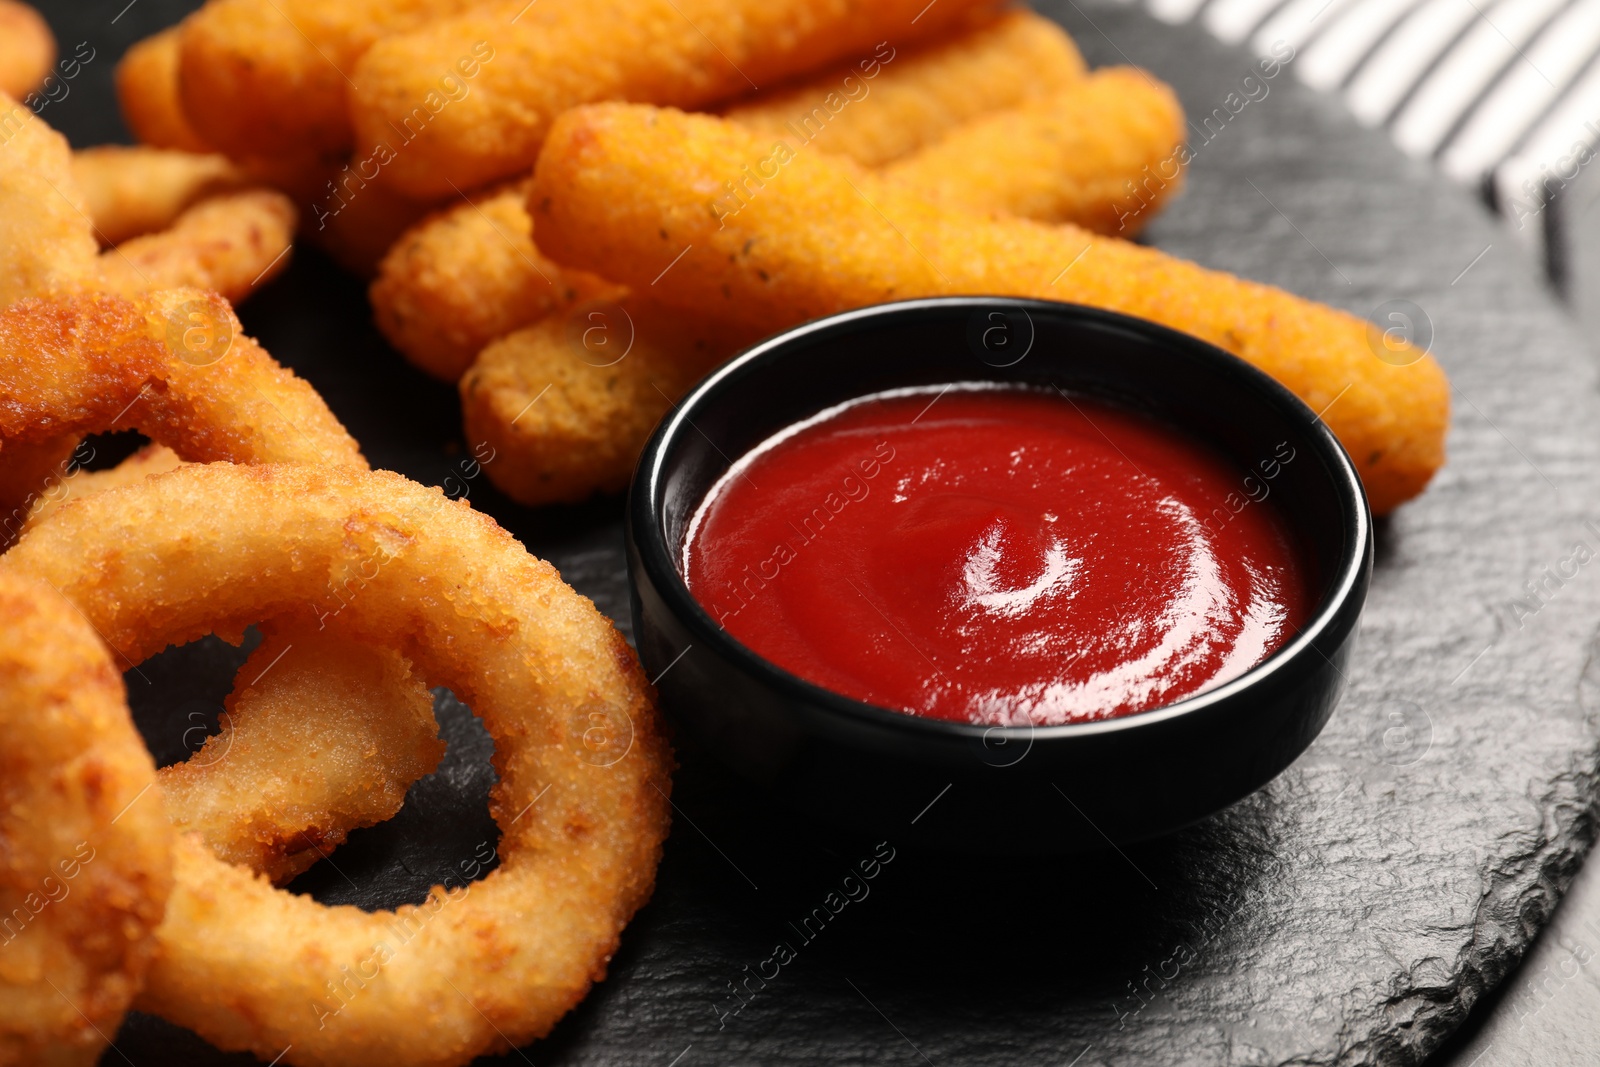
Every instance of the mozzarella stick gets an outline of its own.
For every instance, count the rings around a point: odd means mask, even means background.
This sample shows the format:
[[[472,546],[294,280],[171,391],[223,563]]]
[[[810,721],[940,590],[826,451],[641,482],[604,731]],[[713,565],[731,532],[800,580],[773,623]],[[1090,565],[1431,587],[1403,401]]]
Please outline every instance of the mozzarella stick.
[[[0,0],[0,91],[20,98],[38,87],[49,73],[56,59],[56,43],[47,23],[33,7],[13,0]]]
[[[1439,365],[1426,353],[1401,346],[1378,358],[1364,320],[1265,285],[1212,271],[1150,249],[1081,229],[957,212],[825,153],[774,153],[768,142],[718,118],[635,105],[603,104],[574,110],[557,121],[538,165],[530,205],[544,250],[557,259],[651,291],[659,300],[768,331],[854,307],[896,299],[943,294],[999,294],[1072,301],[1153,320],[1217,344],[1277,378],[1326,419],[1361,471],[1373,509],[1384,513],[1420,493],[1443,460],[1449,409],[1448,384]],[[754,170],[731,197],[717,192],[746,166]]]
[[[980,115],[1052,93],[1080,81],[1085,75],[1084,60],[1069,35],[1055,22],[1027,11],[1012,11],[995,18],[987,12],[976,12],[957,32],[915,49],[890,49],[885,56],[844,64],[807,76],[800,83],[757,94],[724,110],[724,116],[765,137],[810,144],[869,166],[882,166],[936,141],[953,128]]]
[[[528,505],[579,501],[597,492],[616,492],[626,486],[641,447],[663,414],[699,378],[756,338],[752,333],[690,312],[675,312],[631,297],[617,302],[593,301],[545,318],[488,345],[460,382],[466,439],[489,444],[494,458],[483,463],[492,482],[514,499]]]
[[[170,226],[186,209],[207,196],[242,187],[247,177],[223,155],[113,145],[77,150],[72,157],[72,172],[101,243],[114,244]]]
[[[704,106],[835,62],[880,63],[889,52],[950,31],[992,0],[877,0],[869,5],[856,0],[590,0],[584,3],[536,3],[514,0],[383,39],[369,49],[354,68],[351,112],[359,144],[390,144],[396,156],[390,167],[401,190],[420,199],[441,197],[525,172],[534,162],[553,119],[570,107],[598,100],[641,100],[687,107]],[[456,84],[454,91],[440,80],[447,74]]]
[[[439,212],[407,231],[388,253],[369,292],[377,326],[412,363],[445,381],[457,381],[487,344],[557,309],[598,296],[620,296],[623,290],[588,272],[568,270],[545,257],[534,244],[531,220],[526,210],[527,182],[516,182]]]
[[[964,20],[962,31],[919,47],[900,50],[889,60],[834,68],[777,91],[756,94],[728,111],[728,117],[761,133],[799,144],[802,140],[872,165],[891,161],[934,142],[972,118],[1084,79],[1083,61],[1071,39],[1053,22],[1022,11],[998,18],[982,11]],[[406,234],[381,264],[370,295],[379,330],[414,364],[445,381],[457,381],[485,345],[570,301],[598,295],[605,284],[591,274],[564,271],[536,248],[522,184],[514,183],[437,213]],[[1033,185],[1050,187],[1057,177],[1042,168],[1058,166],[1055,155],[1033,161]],[[1102,157],[1143,159],[1143,153],[1112,147]],[[979,187],[985,205],[997,199],[994,190]],[[1125,177],[1140,175],[1136,166]]]
[[[201,138],[236,158],[335,153],[352,145],[347,100],[351,79],[361,55],[383,36],[415,29],[475,6],[471,0],[241,0],[213,0],[183,22],[178,78],[183,110]],[[436,80],[456,58],[452,55],[441,70],[428,72]]]
[[[255,190],[221,195],[201,202],[183,213],[169,230],[132,239],[100,255],[97,288],[127,296],[157,290],[187,287],[214,290],[236,304],[280,272],[288,263],[296,216],[288,199],[272,190]]]
[[[192,126],[183,110],[178,91],[178,71],[181,24],[163,30],[131,46],[115,68],[115,87],[121,112],[128,127],[140,142],[154,147],[206,154],[216,151]]]
[[[935,143],[883,169],[883,176],[953,208],[976,213],[1014,216],[1052,223],[1072,223],[1100,233],[1131,237],[1181,188],[1181,154],[1186,135],[1184,113],[1172,89],[1135,68],[1109,68],[1045,97],[975,119],[951,131]]]
[[[348,190],[338,198],[322,197],[312,202],[312,215],[305,220],[304,233],[308,240],[323,250],[343,268],[361,277],[370,278],[376,273],[379,263],[400,238],[429,211],[430,206],[396,193],[380,173],[379,178],[350,195]]]

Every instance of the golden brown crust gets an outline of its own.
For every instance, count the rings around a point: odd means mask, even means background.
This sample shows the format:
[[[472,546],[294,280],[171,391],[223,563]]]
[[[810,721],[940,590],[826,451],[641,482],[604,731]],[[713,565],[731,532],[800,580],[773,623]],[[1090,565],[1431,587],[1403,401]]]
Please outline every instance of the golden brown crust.
[[[184,110],[201,138],[236,157],[338,152],[351,147],[351,131],[347,113],[347,96],[358,58],[380,37],[417,28],[466,9],[474,0],[348,0],[339,4],[318,0],[215,0],[184,21],[179,52],[179,85]]]
[[[58,301],[26,301],[0,312],[0,440],[29,442],[134,427],[188,460],[246,462],[297,461],[365,465],[356,444],[309,385],[279,365],[242,331],[230,308],[215,294],[178,288],[128,300],[99,294]]]
[[[71,169],[100,242],[114,244],[171,226],[186,209],[207,196],[240,188],[247,181],[245,174],[223,156],[138,146],[109,145],[74,151]]]
[[[195,204],[179,215],[170,228],[123,242],[99,256],[96,288],[133,297],[154,290],[189,288],[212,290],[236,304],[287,268],[295,224],[295,213],[288,198],[277,192],[261,189],[221,194]]]
[[[1365,321],[1263,284],[1208,270],[1151,249],[1078,229],[958,213],[822,153],[800,153],[783,165],[783,176],[743,203],[718,208],[705,191],[717,189],[716,176],[766,148],[742,129],[713,117],[632,105],[598,105],[572,111],[558,121],[540,161],[530,205],[548,254],[642,287],[686,246],[691,248],[653,288],[662,300],[769,331],[855,306],[925,295],[1000,294],[1072,301],[1151,319],[1217,344],[1275,377],[1325,418],[1355,460],[1375,512],[1384,513],[1421,492],[1443,461],[1449,414],[1449,382],[1430,355],[1404,346],[1379,358]]]
[[[1132,238],[1181,188],[1186,130],[1183,110],[1172,90],[1141,69],[1122,67],[1103,69],[1076,84],[1028,102],[978,118],[881,171],[884,177],[960,211],[1078,225],[1102,234]]]
[[[128,714],[120,672],[86,620],[49,585],[10,571],[0,571],[0,865],[0,1066],[93,1065],[139,988],[155,953],[154,929],[161,922],[172,883],[173,835],[155,785],[155,768]]]
[[[649,896],[668,821],[671,759],[651,690],[619,634],[590,604],[488,517],[393,474],[304,465],[189,466],[78,502],[30,532],[0,563],[47,575],[132,661],[215,628],[218,618],[268,618],[308,602],[333,607],[328,586],[370,575],[339,609],[338,622],[356,638],[390,645],[430,684],[447,685],[481,717],[493,738],[498,781],[490,810],[501,829],[499,868],[469,887],[436,889],[426,904],[383,913],[330,907],[280,891],[189,841],[178,846],[177,887],[160,932],[161,954],[140,1002],[226,1049],[243,1049],[288,1063],[350,1065],[455,1064],[540,1037],[585,994],[617,947],[621,929]],[[396,1018],[429,1020],[426,1027],[394,1026]]]
[[[0,92],[20,98],[40,86],[54,65],[57,52],[56,43],[47,23],[35,9],[16,0],[0,0]]]
[[[84,470],[68,462],[73,450],[69,447],[60,452],[57,462],[52,466],[55,476],[43,491],[35,489],[25,526],[43,521],[57,509],[69,501],[112,488],[133,483],[151,475],[175,468],[183,462],[171,449],[159,444],[149,444],[113,467],[94,471]],[[0,492],[0,499],[10,498]],[[0,455],[10,454],[7,448]]]
[[[120,107],[126,124],[140,142],[157,148],[178,150],[199,154],[213,153],[215,149],[193,128],[183,110],[178,93],[178,68],[181,24],[161,31],[131,46],[116,66],[115,83]]]
[[[758,93],[724,110],[724,116],[762,136],[846,156],[865,166],[883,166],[925,147],[971,119],[1064,89],[1085,77],[1085,64],[1072,39],[1053,21],[1027,11],[1011,11],[999,16],[980,10],[969,13],[951,32],[919,46],[897,48],[892,44],[870,56],[806,75],[801,82]]]
[[[598,492],[617,492],[626,486],[641,448],[661,417],[695,381],[756,337],[689,314],[683,314],[626,297],[619,302],[592,302],[549,317],[488,345],[459,384],[467,439],[488,444],[494,458],[483,464],[492,482],[514,499],[526,505],[580,501]]]
[[[740,0],[593,0],[580,4],[527,4],[520,2],[486,5],[458,17],[435,20],[419,30],[385,37],[366,51],[353,71],[350,111],[359,144],[395,143],[396,153],[388,168],[399,189],[419,198],[443,197],[528,171],[555,117],[570,107],[596,100],[644,100],[687,107],[703,106],[840,61],[870,59],[882,41],[896,48],[937,37],[992,0],[873,0]],[[467,90],[436,110],[423,104],[440,96],[441,75],[473,70]]]
[[[0,92],[0,185],[0,249],[7,250],[0,258],[0,308],[30,296],[81,291],[93,270],[97,250],[84,202],[71,176],[71,154],[66,141],[28,108]]]
[[[169,815],[180,833],[197,833],[218,859],[264,875],[277,885],[286,883],[344,842],[350,831],[387,820],[401,810],[408,787],[435,769],[446,747],[437,734],[431,694],[399,654],[346,637],[307,614],[263,623],[263,640],[239,670],[235,688],[226,701],[220,730],[186,761],[160,770],[159,777]]]
[[[369,292],[378,328],[411,362],[441,380],[456,382],[487,344],[555,310],[593,299],[619,296],[625,291],[587,272],[566,270],[540,253],[533,240],[532,223],[525,206],[527,182],[515,182],[433,214],[404,233],[385,256]]]

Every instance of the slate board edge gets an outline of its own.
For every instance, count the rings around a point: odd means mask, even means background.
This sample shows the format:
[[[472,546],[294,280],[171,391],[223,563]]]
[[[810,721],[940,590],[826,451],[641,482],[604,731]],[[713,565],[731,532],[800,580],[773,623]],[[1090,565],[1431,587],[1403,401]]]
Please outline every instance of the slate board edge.
[[[1339,1067],[1352,1067],[1400,1062],[1421,1064],[1463,1024],[1479,999],[1499,986],[1518,966],[1555,911],[1595,843],[1600,822],[1600,751],[1575,757],[1568,770],[1556,776],[1539,801],[1543,831],[1532,850],[1506,861],[1493,871],[1474,918],[1475,936],[1457,959],[1452,984],[1442,987],[1417,984],[1402,985],[1393,995],[1354,1020],[1346,1030],[1366,1029],[1377,1036],[1349,1045],[1334,1063]],[[1591,724],[1596,723],[1596,687],[1600,687],[1600,638],[1591,641],[1579,690],[1579,700]]]

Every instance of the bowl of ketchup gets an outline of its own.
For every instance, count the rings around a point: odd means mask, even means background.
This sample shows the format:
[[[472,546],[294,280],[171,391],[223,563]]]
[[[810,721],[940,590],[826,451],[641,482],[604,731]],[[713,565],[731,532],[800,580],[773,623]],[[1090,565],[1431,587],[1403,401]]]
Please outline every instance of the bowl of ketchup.
[[[627,538],[635,629],[644,666],[693,749],[710,754],[786,805],[871,833],[972,851],[1073,852],[1162,834],[1214,813],[1264,785],[1304,751],[1334,711],[1372,567],[1371,518],[1359,479],[1343,449],[1315,412],[1259,370],[1199,340],[1141,320],[1075,305],[973,296],[880,305],[813,322],[758,344],[707,378],[664,420],[645,450],[629,493]]]

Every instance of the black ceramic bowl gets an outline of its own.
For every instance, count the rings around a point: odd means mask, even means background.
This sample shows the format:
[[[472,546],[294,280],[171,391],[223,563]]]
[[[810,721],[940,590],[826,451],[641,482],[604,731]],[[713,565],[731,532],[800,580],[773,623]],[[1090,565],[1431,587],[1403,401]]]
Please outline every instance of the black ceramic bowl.
[[[975,296],[874,306],[811,323],[762,342],[706,379],[662,422],[645,450],[629,492],[627,534],[633,617],[641,658],[667,710],[694,748],[708,751],[783,803],[878,836],[978,851],[1066,852],[1161,834],[1207,816],[1262,786],[1292,762],[1315,738],[1335,708],[1372,568],[1371,518],[1360,481],[1346,453],[1316,414],[1276,382],[1239,359],[1192,337],[1140,320],[1074,305]],[[1302,632],[1247,674],[1190,699],[1127,717],[1075,725],[987,727],[923,718],[863,703],[816,686],[764,660],[724,632],[692,596],[677,566],[686,526],[706,492],[734,460],[780,429],[841,401],[896,387],[979,380],[1058,386],[1139,409],[1208,443],[1239,465],[1241,480],[1288,442],[1296,454],[1266,486],[1300,542],[1318,605]]]

